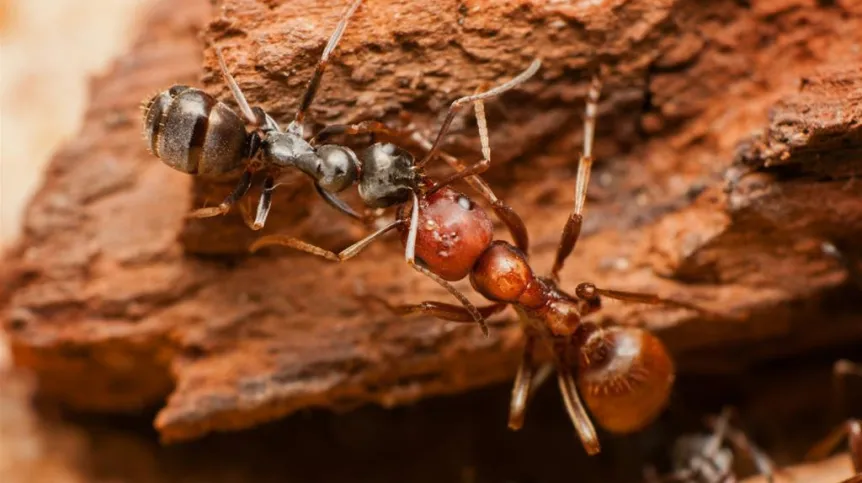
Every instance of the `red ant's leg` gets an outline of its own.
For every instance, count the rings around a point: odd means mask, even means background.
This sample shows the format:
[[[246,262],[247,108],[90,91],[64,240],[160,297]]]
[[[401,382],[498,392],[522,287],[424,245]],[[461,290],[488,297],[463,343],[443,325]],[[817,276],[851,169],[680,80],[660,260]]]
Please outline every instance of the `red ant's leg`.
[[[551,272],[551,278],[556,281],[559,279],[559,273],[566,259],[573,250],[578,240],[582,225],[584,208],[593,158],[592,153],[597,107],[601,89],[601,82],[599,76],[595,75],[592,80],[591,86],[587,96],[586,110],[584,120],[584,141],[583,152],[579,160],[576,182],[574,206],[563,230]]]

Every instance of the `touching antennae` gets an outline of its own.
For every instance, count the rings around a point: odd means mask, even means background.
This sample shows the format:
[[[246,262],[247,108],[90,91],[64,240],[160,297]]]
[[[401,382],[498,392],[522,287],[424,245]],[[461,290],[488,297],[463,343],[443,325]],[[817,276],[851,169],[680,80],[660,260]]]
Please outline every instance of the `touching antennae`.
[[[457,99],[451,104],[436,139],[427,153],[416,165],[417,168],[421,168],[437,154],[455,116],[464,104],[483,100],[497,96],[523,83],[533,76],[537,72],[541,65],[541,59],[535,59],[526,70],[507,82],[497,86],[487,91]]]
[[[354,0],[343,14],[335,30],[329,40],[323,52],[301,101],[294,120],[291,124],[290,130],[297,130],[301,133],[303,123],[306,113],[312,102],[318,90],[321,79],[328,63],[329,57],[336,47],[341,38],[350,18],[358,8],[363,0]]]

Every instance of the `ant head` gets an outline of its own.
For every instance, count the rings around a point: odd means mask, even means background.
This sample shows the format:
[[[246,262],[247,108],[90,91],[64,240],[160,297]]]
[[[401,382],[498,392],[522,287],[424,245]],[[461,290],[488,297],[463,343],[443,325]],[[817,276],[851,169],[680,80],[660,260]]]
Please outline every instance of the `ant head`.
[[[627,433],[640,430],[655,419],[667,404],[675,376],[674,365],[665,347],[660,340],[648,331],[639,328],[614,326],[599,328],[592,324],[583,324],[580,336],[578,387],[596,421],[607,430],[618,433]]]
[[[383,208],[406,202],[417,188],[418,176],[414,168],[414,157],[407,151],[389,143],[376,143],[365,150],[362,154],[362,173],[359,183],[358,191],[364,203],[372,208]]]

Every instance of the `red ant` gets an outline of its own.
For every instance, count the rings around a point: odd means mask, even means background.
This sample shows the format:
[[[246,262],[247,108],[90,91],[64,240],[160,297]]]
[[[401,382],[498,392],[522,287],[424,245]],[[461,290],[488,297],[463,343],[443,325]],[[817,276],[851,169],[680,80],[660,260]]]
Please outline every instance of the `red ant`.
[[[489,186],[477,176],[490,166],[490,153],[482,98],[463,98],[475,103],[484,160],[466,169],[460,161],[440,151],[440,141],[453,117],[452,107],[434,143],[421,142],[428,154],[411,169],[416,172],[437,154],[459,171],[438,184],[419,174],[409,213],[401,203],[394,222],[337,254],[281,234],[262,237],[251,246],[252,251],[268,245],[287,245],[337,262],[352,257],[391,228],[399,228],[407,262],[416,269],[434,279],[459,280],[468,276],[474,289],[494,304],[476,308],[452,285],[444,285],[465,307],[430,300],[419,304],[392,306],[383,301],[394,313],[405,315],[422,314],[460,323],[480,319],[484,330],[484,319],[512,304],[520,319],[525,334],[525,346],[512,393],[508,425],[513,431],[522,427],[533,380],[539,368],[534,353],[539,340],[551,350],[565,406],[588,454],[600,452],[598,437],[580,397],[601,426],[615,433],[635,432],[653,421],[666,405],[675,377],[675,367],[663,343],[648,331],[638,327],[604,326],[582,318],[601,309],[600,297],[651,304],[660,304],[701,311],[695,306],[650,294],[603,289],[591,283],[578,284],[572,296],[558,287],[558,273],[579,239],[591,167],[594,129],[601,84],[598,76],[594,76],[588,93],[584,126],[584,144],[577,171],[574,206],[561,235],[550,276],[536,276],[528,262],[528,235],[520,217],[493,194]],[[446,186],[461,178],[469,182],[504,221],[515,243],[493,239],[492,223],[485,212],[466,196]],[[369,132],[357,127],[343,127],[338,132]]]

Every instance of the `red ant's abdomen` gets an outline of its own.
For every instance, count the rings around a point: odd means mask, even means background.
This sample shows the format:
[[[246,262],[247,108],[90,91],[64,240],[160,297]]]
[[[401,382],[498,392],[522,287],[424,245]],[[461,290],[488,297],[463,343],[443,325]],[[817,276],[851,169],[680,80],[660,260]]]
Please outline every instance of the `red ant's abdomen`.
[[[663,343],[651,333],[640,328],[615,326],[592,331],[587,337],[580,350],[581,354],[577,384],[586,403],[594,417],[605,429],[617,433],[629,433],[641,429],[656,419],[668,402],[675,375],[674,364]]]
[[[466,196],[449,188],[443,188],[420,200],[420,206],[416,246],[416,256],[423,261],[429,269],[447,281],[456,281],[462,279],[468,275],[479,256],[486,250],[493,238],[493,224],[485,211]],[[402,243],[406,243],[409,223],[401,226]],[[404,210],[402,216],[409,217],[410,210]]]

